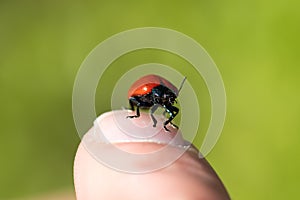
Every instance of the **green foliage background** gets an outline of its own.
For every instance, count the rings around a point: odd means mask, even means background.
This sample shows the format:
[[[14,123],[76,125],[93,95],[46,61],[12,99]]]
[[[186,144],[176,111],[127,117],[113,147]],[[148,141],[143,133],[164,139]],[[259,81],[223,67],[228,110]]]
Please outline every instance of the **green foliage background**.
[[[161,1],[74,1],[0,0],[0,135],[0,199],[20,198],[40,193],[72,188],[72,164],[79,140],[73,123],[71,105],[72,88],[76,73],[81,63],[90,51],[100,42],[112,35],[128,29],[147,26],[155,26],[169,28],[185,33],[200,43],[210,54],[218,66],[224,80],[228,103],[227,117],[222,136],[208,158],[226,185],[233,199],[299,199],[300,162],[299,158],[300,144],[300,106],[299,81],[300,69],[299,65],[300,27],[299,1],[292,0],[284,1],[259,0],[247,1],[236,0],[220,1],[213,0]],[[117,63],[128,66],[145,63],[154,60],[179,65],[176,59],[160,58],[158,52],[144,52]],[[101,97],[97,96],[97,113],[109,110],[109,99],[101,101]],[[108,86],[103,92],[110,93]],[[111,74],[117,73],[112,70]]]

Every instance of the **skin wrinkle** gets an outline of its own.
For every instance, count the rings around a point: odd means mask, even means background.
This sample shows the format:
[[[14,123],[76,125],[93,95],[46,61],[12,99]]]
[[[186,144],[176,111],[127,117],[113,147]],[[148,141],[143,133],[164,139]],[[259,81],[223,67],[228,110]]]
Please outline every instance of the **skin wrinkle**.
[[[224,188],[224,187],[220,180],[217,176],[215,172],[204,158],[199,159],[197,155],[198,154],[196,154],[192,152],[187,152],[187,153],[183,155],[180,159],[177,160],[175,164],[170,167],[171,171],[173,168],[174,174],[179,171],[184,172],[186,177],[188,177],[191,181],[193,178],[195,182],[201,181],[200,182],[204,185],[209,185],[208,189],[211,188],[215,188],[220,189]],[[226,190],[223,190],[224,194],[227,194]]]

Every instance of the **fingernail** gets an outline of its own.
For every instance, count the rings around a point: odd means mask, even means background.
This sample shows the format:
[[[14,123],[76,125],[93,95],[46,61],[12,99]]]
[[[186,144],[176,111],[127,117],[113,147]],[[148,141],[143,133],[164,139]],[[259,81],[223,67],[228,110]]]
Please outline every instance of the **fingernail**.
[[[182,134],[180,130],[173,127],[171,125],[167,127],[170,131],[165,131],[163,124],[166,119],[162,116],[155,115],[157,122],[156,127],[153,127],[153,121],[149,113],[141,113],[140,117],[136,118],[128,118],[127,116],[136,114],[131,111],[123,110],[116,111],[112,111],[105,113],[101,115],[94,121],[93,134],[94,139],[98,142],[105,143],[114,143],[137,142],[151,142],[159,144],[166,144],[176,146],[189,146],[191,143],[183,139]]]

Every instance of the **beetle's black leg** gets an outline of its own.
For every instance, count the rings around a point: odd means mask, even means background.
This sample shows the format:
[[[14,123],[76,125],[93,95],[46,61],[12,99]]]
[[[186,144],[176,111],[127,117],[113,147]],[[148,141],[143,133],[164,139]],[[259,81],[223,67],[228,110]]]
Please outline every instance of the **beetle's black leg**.
[[[153,114],[157,109],[159,106],[160,105],[156,104],[155,105],[151,107],[150,112],[153,123],[153,127],[156,127],[157,121],[154,116]]]
[[[140,104],[137,104],[136,116],[134,117],[139,117],[140,115],[140,111],[139,109],[140,107],[139,108]]]
[[[171,121],[170,123],[174,128],[178,129],[178,126]]]
[[[132,99],[129,99],[130,108],[133,112],[134,110],[134,104]]]
[[[131,116],[127,116],[127,118],[136,118],[140,116],[140,110],[139,112],[140,102],[139,104],[136,100],[135,102],[135,99],[131,98],[129,100],[130,107],[131,105],[131,110],[134,111],[134,105],[135,103],[137,108],[136,111],[136,115]]]
[[[166,131],[170,131],[166,128],[166,124],[167,126],[170,122],[174,127],[174,125],[171,121],[174,119],[177,114],[178,114],[179,110],[177,107],[170,105],[171,106],[167,106],[165,107],[167,112],[169,113],[170,117],[167,121],[164,122],[164,127]],[[176,124],[175,127],[177,127]]]
[[[136,118],[140,117],[139,105],[137,105],[136,114],[137,115],[127,116],[127,118]]]

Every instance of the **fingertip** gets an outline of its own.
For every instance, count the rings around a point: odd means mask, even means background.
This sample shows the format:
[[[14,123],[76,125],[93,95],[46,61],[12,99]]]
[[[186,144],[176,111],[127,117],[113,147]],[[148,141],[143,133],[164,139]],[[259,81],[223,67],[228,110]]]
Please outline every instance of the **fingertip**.
[[[145,187],[145,194],[161,191],[165,184],[168,186],[163,193],[167,194],[167,190],[171,191],[178,188],[178,193],[183,194],[183,196],[187,190],[190,196],[194,191],[189,191],[188,186],[207,192],[207,194],[225,197],[219,199],[229,199],[228,193],[217,175],[209,164],[201,155],[197,149],[189,143],[183,140],[181,133],[177,131],[169,134],[162,130],[150,140],[139,137],[136,138],[124,132],[116,122],[116,115],[118,120],[123,120],[122,123],[131,120],[126,118],[127,111],[122,111],[118,112],[110,112],[100,116],[95,122],[93,127],[86,133],[78,147],[74,162],[74,182],[77,200],[110,199],[121,199],[134,199],[129,195],[134,194],[136,187]],[[160,164],[160,160],[169,160],[175,154],[180,155],[170,162],[171,163],[148,173],[142,170],[143,173],[138,175],[131,173],[140,168],[130,170],[125,173],[116,170],[108,164],[101,162],[98,156],[104,154],[108,162],[112,159],[121,160],[120,170],[128,163],[136,165],[136,163],[143,168],[149,169],[149,159],[137,162],[119,157],[112,153],[115,148],[125,151],[130,154],[153,152],[170,144],[169,154],[159,154],[154,161]],[[133,122],[135,126],[143,127],[148,120],[147,116],[144,116]],[[132,185],[128,185],[126,181],[132,181],[133,178],[141,181]],[[189,148],[183,149],[183,145],[188,145]],[[173,182],[177,181],[183,181],[179,184]],[[140,131],[136,133],[141,134],[146,132]],[[128,131],[134,130],[130,126]],[[142,191],[136,191],[142,195]],[[175,138],[178,132],[179,137]],[[118,193],[113,192],[118,189]]]

